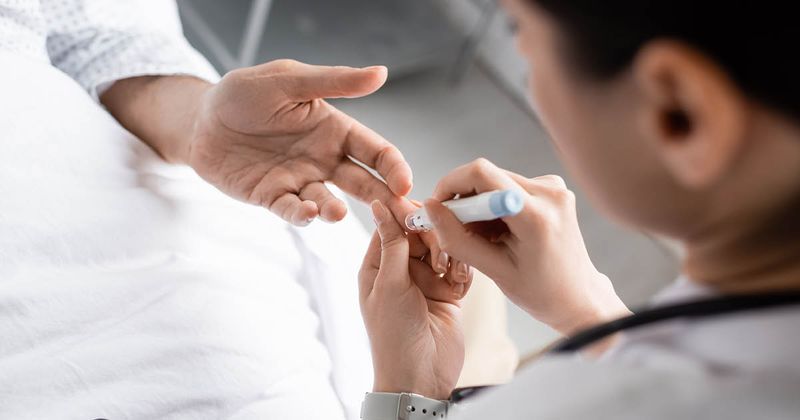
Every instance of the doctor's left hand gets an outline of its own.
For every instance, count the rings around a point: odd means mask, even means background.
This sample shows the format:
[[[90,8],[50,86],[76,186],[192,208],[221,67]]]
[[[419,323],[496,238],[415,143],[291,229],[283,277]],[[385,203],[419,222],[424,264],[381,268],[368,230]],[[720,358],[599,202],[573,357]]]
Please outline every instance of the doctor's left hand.
[[[338,221],[346,215],[346,205],[327,190],[324,181],[330,181],[347,193],[364,202],[408,194],[412,185],[411,170],[398,149],[379,135],[326,102],[324,98],[352,98],[368,95],[381,87],[387,78],[386,67],[357,68],[313,66],[290,60],[278,60],[257,66],[232,71],[204,94],[185,161],[204,179],[234,198],[267,208],[287,221],[297,225],[306,225],[318,216],[328,221]],[[351,157],[374,169],[385,179],[384,183],[352,161]]]
[[[371,343],[375,375],[374,392],[413,392],[430,398],[447,399],[457,383],[464,361],[465,353],[459,300],[464,296],[471,282],[457,283],[447,281],[434,271],[426,260],[430,251],[415,233],[406,234],[387,208],[377,201],[371,205],[377,227],[359,274],[360,301],[362,313]],[[452,268],[444,277],[454,275]]]

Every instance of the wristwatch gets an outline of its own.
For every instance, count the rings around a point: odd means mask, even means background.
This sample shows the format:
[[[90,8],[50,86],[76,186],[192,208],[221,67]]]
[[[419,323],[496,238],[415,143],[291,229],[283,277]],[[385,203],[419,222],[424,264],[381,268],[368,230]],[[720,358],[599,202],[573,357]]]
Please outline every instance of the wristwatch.
[[[390,393],[377,392],[366,394],[361,409],[361,420],[430,420],[447,418],[447,414],[451,407],[451,402],[446,400],[439,400],[427,398],[413,393]]]

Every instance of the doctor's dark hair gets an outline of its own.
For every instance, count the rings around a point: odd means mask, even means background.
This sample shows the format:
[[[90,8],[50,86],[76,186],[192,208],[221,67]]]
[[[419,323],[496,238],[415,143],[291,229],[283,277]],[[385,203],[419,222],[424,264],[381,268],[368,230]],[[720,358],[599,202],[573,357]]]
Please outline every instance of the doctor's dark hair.
[[[777,0],[746,1],[674,0],[531,0],[555,20],[561,31],[566,59],[582,75],[599,80],[609,79],[622,72],[628,67],[640,48],[650,41],[658,39],[670,39],[684,42],[714,60],[748,96],[780,111],[796,120],[800,120],[800,57],[797,46],[800,41],[800,23],[796,20],[796,3]]]

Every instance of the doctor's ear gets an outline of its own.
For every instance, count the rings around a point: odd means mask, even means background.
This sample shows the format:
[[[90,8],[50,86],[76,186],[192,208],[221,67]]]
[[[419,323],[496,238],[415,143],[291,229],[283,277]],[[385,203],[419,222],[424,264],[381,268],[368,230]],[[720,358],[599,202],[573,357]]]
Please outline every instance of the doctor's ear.
[[[657,40],[644,45],[633,62],[633,76],[642,94],[642,103],[638,110],[638,121],[647,140],[663,162],[666,169],[680,185],[692,189],[704,189],[723,177],[735,162],[738,155],[743,151],[748,127],[747,100],[726,73],[709,58],[693,48],[676,41]]]

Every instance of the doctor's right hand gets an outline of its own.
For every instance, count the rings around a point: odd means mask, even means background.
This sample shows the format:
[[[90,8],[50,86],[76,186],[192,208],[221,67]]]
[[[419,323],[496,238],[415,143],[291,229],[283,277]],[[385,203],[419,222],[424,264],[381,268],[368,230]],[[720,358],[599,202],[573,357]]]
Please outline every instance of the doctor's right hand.
[[[434,232],[443,251],[481,271],[496,282],[502,291],[514,302],[534,317],[563,334],[570,335],[580,330],[631,313],[615,292],[609,279],[595,268],[590,259],[578,226],[574,194],[566,188],[564,181],[558,176],[550,175],[530,179],[497,167],[486,159],[480,159],[458,168],[443,178],[436,187],[433,198],[425,202],[426,209],[435,227]],[[516,189],[523,193],[525,200],[524,208],[519,214],[496,221],[463,225],[440,201],[452,199],[455,195],[466,196],[500,189]]]

